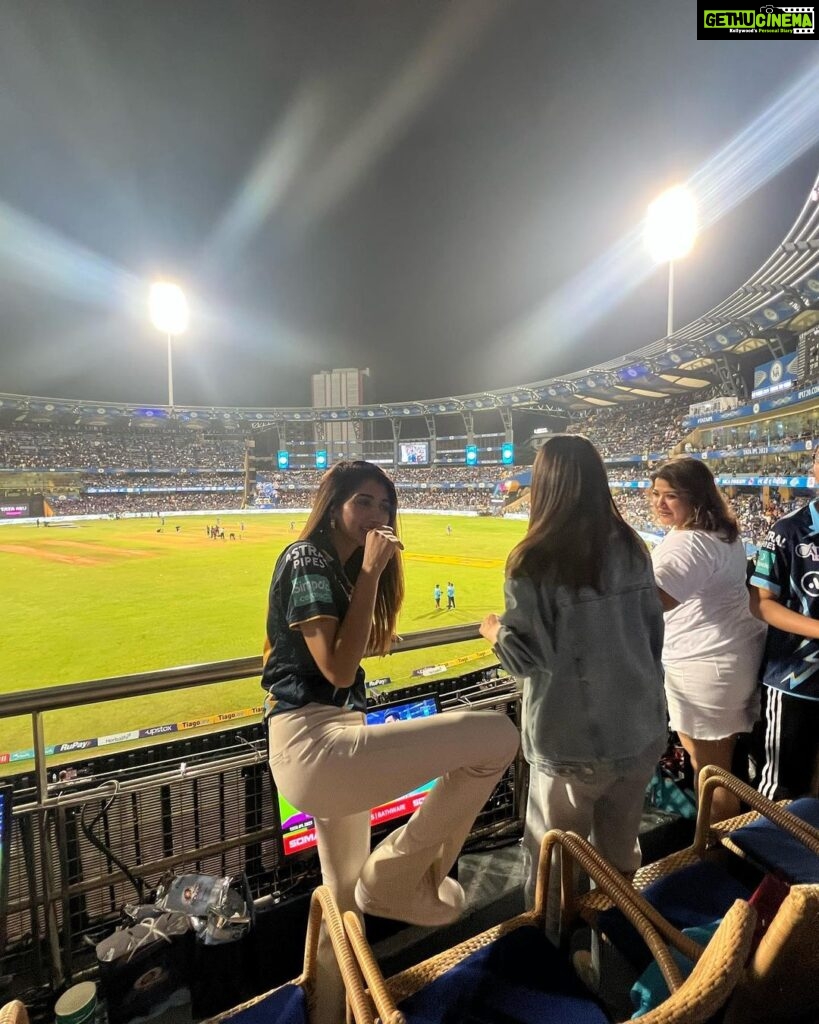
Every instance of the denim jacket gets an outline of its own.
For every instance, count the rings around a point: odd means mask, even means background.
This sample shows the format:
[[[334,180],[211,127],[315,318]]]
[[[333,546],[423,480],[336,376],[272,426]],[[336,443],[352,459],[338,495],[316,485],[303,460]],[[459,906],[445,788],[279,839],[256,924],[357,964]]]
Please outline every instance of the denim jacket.
[[[663,617],[649,557],[636,559],[624,545],[614,540],[601,579],[600,593],[590,587],[573,589],[544,580],[537,585],[527,576],[506,579],[505,602],[496,648],[503,666],[523,683],[522,730],[523,752],[529,764],[549,774],[593,773],[595,768],[623,767],[654,744],[660,751],[668,733],[661,656],[663,641]]]

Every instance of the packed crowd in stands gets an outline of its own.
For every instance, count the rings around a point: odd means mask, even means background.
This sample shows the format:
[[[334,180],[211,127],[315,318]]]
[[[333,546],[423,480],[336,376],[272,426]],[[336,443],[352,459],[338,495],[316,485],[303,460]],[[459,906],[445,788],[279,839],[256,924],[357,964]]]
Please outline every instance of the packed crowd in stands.
[[[642,453],[669,453],[684,440],[685,432],[681,421],[688,415],[691,398],[688,394],[671,398],[660,399],[641,405],[601,409],[590,413],[581,420],[567,426],[567,432],[583,434],[593,442],[604,458],[609,457]]]
[[[723,475],[802,476],[812,473],[812,453],[800,452],[787,456],[752,456],[707,460],[712,471],[717,476]],[[609,480],[613,482],[639,480],[646,479],[657,463],[644,463],[609,463],[606,467]]]
[[[704,444],[703,451],[728,451],[739,448],[768,447],[786,447],[798,441],[811,439],[814,435],[814,431],[806,429],[800,432],[785,433],[760,436],[749,437],[737,436],[738,432],[737,428],[714,428],[712,432],[713,437],[711,443]]]
[[[490,505],[491,491],[468,488],[457,490],[425,490],[405,489],[400,492],[402,510],[419,509],[447,511],[487,511]],[[315,489],[279,490],[274,501],[269,502],[272,508],[308,508],[315,497]],[[262,498],[256,504],[263,503]]]
[[[728,498],[729,504],[737,516],[741,537],[755,544],[761,543],[776,520],[805,504],[805,495],[782,501],[775,493],[767,506],[763,505],[762,498],[757,494],[738,493]],[[638,490],[614,491],[615,502],[622,515],[637,530],[650,533],[665,532],[658,525],[652,514],[648,488]],[[528,492],[515,501],[514,513],[529,513]]]
[[[399,487],[432,487],[450,484],[494,485],[501,477],[520,471],[521,467],[508,468],[497,465],[484,465],[475,467],[457,466],[437,466],[412,468],[384,466],[385,470]],[[290,469],[282,472],[258,471],[257,480],[261,483],[270,483],[276,487],[317,488],[323,471],[314,469]]]
[[[627,464],[621,463],[607,465],[607,474],[610,481],[628,481],[645,479],[650,471],[647,463],[635,463]]]
[[[24,424],[0,429],[0,468],[11,470],[49,470],[90,469],[97,471],[77,473],[69,484],[64,480],[45,496],[55,513],[69,515],[167,512],[241,508],[243,500],[245,440],[158,424],[151,427],[122,425],[112,428],[34,426]],[[654,463],[619,461],[627,456],[668,453],[685,441],[682,419],[688,413],[689,395],[622,407],[595,410],[566,428],[587,435],[608,460],[607,471],[612,484],[643,480],[654,467]],[[401,507],[456,512],[498,510],[492,500],[494,484],[529,468],[485,464],[474,467],[446,465],[385,467],[401,493]],[[258,470],[257,504],[287,509],[310,507],[322,474],[321,469],[297,467],[286,471]],[[810,452],[779,452],[767,456],[749,455],[709,460],[716,475],[803,476],[811,472]],[[744,537],[759,542],[777,516],[804,503],[804,496],[783,503],[775,500],[765,509],[759,495],[741,492],[732,499]],[[742,439],[735,428],[714,429],[708,451],[726,451],[758,445],[787,445],[813,436],[808,428],[771,438]],[[622,490],[615,487],[616,502],[630,522],[639,529],[654,530],[646,489]],[[88,488],[131,489],[125,494],[88,494]],[[526,493],[514,504],[514,512],[528,512]],[[152,493],[134,493],[132,489],[154,489]],[[201,490],[197,488],[230,488],[226,490]]]
[[[52,430],[5,429],[0,431],[0,467],[17,469],[51,469],[113,467],[141,469],[198,468],[219,470],[243,468],[245,444],[242,438],[203,437],[197,432],[171,432],[165,429],[115,432],[110,430],[62,429]]]
[[[789,457],[782,456],[774,457],[755,457],[751,456],[708,461],[713,472],[718,475],[723,474],[779,475],[783,476],[802,475],[812,471],[812,453],[795,453]]]
[[[785,501],[775,498],[765,507],[760,496],[752,494],[736,494],[729,501],[737,517],[742,536],[758,543],[764,538],[771,527],[779,518],[800,507],[805,503],[805,498],[801,497]]]
[[[205,491],[150,494],[109,494],[50,495],[46,498],[56,515],[108,515],[116,513],[194,511],[198,509],[240,509],[242,505],[243,489],[229,491]],[[488,511],[491,491],[466,488],[457,491],[423,490],[402,490],[402,508],[407,509],[421,509],[441,511]],[[278,490],[274,500],[269,503],[271,508],[286,509],[301,509],[310,507],[315,495],[315,489]]]
[[[507,468],[497,465],[485,465],[476,467],[458,466],[438,466],[411,468],[403,467],[387,470],[397,486],[406,485],[425,485],[432,486],[453,483],[465,484],[494,483],[511,471]],[[512,467],[511,472],[519,472],[521,467]]]
[[[187,511],[218,510],[239,510],[241,506],[241,492],[204,492],[200,493],[173,493],[165,495],[106,495],[52,496],[47,499],[55,514],[62,516],[88,515],[151,514],[160,514]]]
[[[196,487],[241,487],[243,483],[243,473],[239,470],[230,473],[200,472],[185,474],[162,473],[148,474],[84,474],[80,480],[80,489],[89,487],[101,488],[155,488],[172,489]]]

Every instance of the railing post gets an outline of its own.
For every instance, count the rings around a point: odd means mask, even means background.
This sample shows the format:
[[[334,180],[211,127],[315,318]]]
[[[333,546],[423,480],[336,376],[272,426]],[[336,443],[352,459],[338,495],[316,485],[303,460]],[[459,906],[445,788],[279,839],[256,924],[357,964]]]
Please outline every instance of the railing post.
[[[43,882],[43,894],[44,920],[52,970],[52,983],[55,988],[62,985],[64,979],[59,928],[54,905],[55,893],[48,837],[48,811],[45,805],[48,795],[48,779],[44,735],[44,712],[35,710],[32,714],[32,727],[35,762],[35,770],[37,797],[39,809],[36,815],[37,829],[36,839]]]
[[[62,960],[60,934],[55,907],[56,895],[49,847],[48,828],[48,817],[51,812],[46,807],[42,807],[35,813],[38,826],[37,835],[43,884],[43,902],[45,927],[51,965],[51,980],[53,989],[59,989],[63,984],[65,977]]]
[[[38,805],[44,805],[48,795],[48,781],[44,734],[43,712],[35,711],[32,714],[32,727],[37,797]]]

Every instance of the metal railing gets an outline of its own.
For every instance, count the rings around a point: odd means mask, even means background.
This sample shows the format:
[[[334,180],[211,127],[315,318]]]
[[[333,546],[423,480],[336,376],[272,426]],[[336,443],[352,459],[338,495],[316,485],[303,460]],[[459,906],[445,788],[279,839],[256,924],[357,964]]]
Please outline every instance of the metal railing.
[[[38,803],[45,804],[48,799],[48,789],[43,716],[50,711],[216,683],[234,681],[262,674],[261,655],[231,660],[100,679],[73,684],[14,692],[0,696],[0,719],[27,715],[31,717]],[[391,653],[399,653],[447,644],[479,639],[478,624],[462,625],[418,631],[396,640]]]
[[[317,865],[280,857],[280,828],[274,811],[260,723],[224,730],[225,742],[209,753],[182,761],[172,750],[180,747],[180,736],[163,738],[161,762],[132,770],[111,768],[119,755],[93,756],[82,752],[87,764],[106,763],[108,773],[66,782],[49,781],[44,718],[51,711],[246,678],[261,674],[261,657],[250,657],[0,695],[0,719],[30,715],[35,765],[33,786],[16,802],[11,847],[12,858],[9,915],[9,950],[0,972],[29,974],[33,984],[55,988],[88,972],[92,943],[115,924],[124,903],[135,899],[134,890],[174,868],[218,875],[243,873],[259,881],[253,895],[262,891],[261,879],[276,896],[317,875]],[[480,668],[463,677],[474,682],[452,687],[442,699],[442,709],[500,707],[513,711],[519,697],[512,679],[482,680]],[[393,652],[404,652],[479,639],[477,623],[415,632],[395,642]],[[519,818],[521,772],[513,768],[486,811],[484,830]],[[98,844],[85,819],[89,810],[105,841]],[[433,689],[436,684],[426,681],[419,687]]]

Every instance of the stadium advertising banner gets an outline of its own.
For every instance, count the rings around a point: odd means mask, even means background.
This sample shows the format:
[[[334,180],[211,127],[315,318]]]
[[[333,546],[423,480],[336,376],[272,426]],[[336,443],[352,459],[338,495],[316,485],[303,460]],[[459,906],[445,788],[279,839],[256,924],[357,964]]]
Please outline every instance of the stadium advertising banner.
[[[780,487],[785,487],[793,489],[813,489],[816,485],[813,477],[805,476],[796,476],[792,477],[782,476],[734,475],[721,475],[716,477],[716,481],[719,486],[744,486],[763,487],[767,486]]]
[[[224,725],[242,719],[257,719],[264,709],[260,706],[207,716],[194,720],[164,724],[121,732],[100,737],[90,737],[45,746],[46,756],[69,753],[80,753],[97,748],[148,738],[153,740],[157,737],[210,726]],[[34,760],[35,753],[33,748],[14,751],[0,751],[0,764]]]
[[[700,452],[692,452],[690,457],[710,460],[750,456],[795,453],[812,450],[813,444],[812,440],[802,441],[778,444],[746,446],[729,449],[716,449]]]
[[[667,451],[665,452],[655,452],[637,455],[609,456],[603,458],[603,463],[608,464],[643,463],[663,461],[669,457]]]
[[[30,514],[28,501],[12,501],[4,500],[0,507],[0,518],[7,519],[28,518]]]
[[[788,357],[783,357],[761,364],[755,368],[753,386],[751,395],[752,399],[763,398],[773,394],[791,389],[796,384],[797,356],[794,354]]]
[[[0,520],[6,520],[11,521],[28,518],[41,517],[45,516],[45,509],[44,500],[42,495],[8,494],[0,498]]]
[[[714,413],[703,416],[690,416],[684,419],[683,426],[689,429],[698,426],[721,423],[741,418],[756,416],[761,413],[775,410],[803,402],[819,396],[819,384],[814,384],[808,387],[771,399],[756,402],[722,413]]]
[[[236,485],[211,485],[209,486],[156,486],[134,487],[89,487],[85,489],[85,494],[155,494],[178,493],[238,492],[243,490],[242,486]]]

